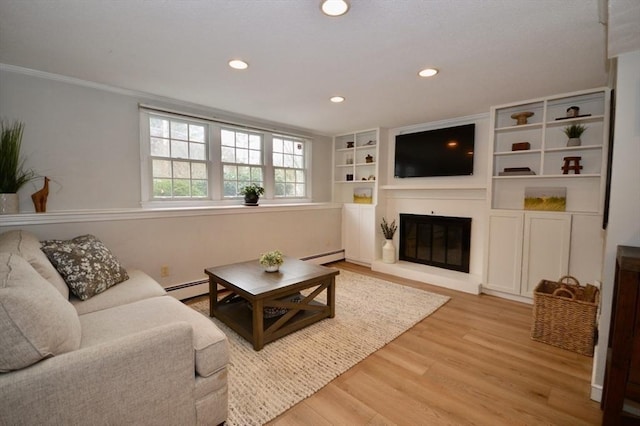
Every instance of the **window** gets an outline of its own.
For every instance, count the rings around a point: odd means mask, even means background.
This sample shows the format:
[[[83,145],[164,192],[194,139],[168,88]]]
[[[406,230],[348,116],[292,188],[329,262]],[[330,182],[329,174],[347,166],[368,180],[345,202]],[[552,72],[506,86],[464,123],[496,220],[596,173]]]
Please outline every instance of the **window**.
[[[194,116],[140,106],[141,204],[145,207],[158,207],[162,206],[183,207],[241,204],[244,196],[240,193],[244,187],[253,184],[262,186],[265,190],[260,202],[265,203],[310,202],[311,150],[311,141],[300,137],[282,134],[275,134],[271,131],[237,124],[225,123],[203,117]]]
[[[293,197],[300,198],[306,196],[306,175],[305,146],[304,141],[278,136],[273,136],[272,153],[274,171],[275,193],[275,197]]]
[[[152,115],[149,119],[149,145],[151,164],[152,188],[152,197],[156,199],[190,199],[205,198],[209,197],[207,151],[207,125],[199,123]]]
[[[223,197],[237,197],[244,186],[254,184],[260,186],[264,186],[263,160],[263,138],[261,134],[229,129],[221,129],[221,159],[223,167]]]

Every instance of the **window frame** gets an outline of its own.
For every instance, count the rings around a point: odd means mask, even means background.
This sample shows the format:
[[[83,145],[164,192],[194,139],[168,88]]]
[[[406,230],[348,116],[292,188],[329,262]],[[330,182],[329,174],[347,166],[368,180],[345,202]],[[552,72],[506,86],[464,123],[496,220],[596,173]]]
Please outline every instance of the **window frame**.
[[[271,161],[273,162],[274,153],[273,143],[273,139],[280,139],[284,142],[291,142],[294,144],[300,144],[303,146],[302,163],[303,161],[302,167],[295,167],[295,164],[291,167],[284,166],[284,161],[282,166],[277,166],[272,163],[273,171],[272,173],[274,181],[274,198],[278,199],[287,200],[306,198],[309,188],[309,170],[307,158],[307,154],[309,146],[304,139],[282,134],[272,134],[272,144],[270,152]],[[289,169],[295,172],[302,171],[304,174],[304,195],[300,196],[287,196],[285,191],[285,195],[276,195],[276,186],[279,184],[276,181],[276,170],[283,170],[286,174]],[[281,152],[284,158],[286,154],[284,148]],[[295,159],[296,154],[292,152],[293,159]],[[295,182],[298,182],[296,177]]]
[[[262,163],[265,194],[260,197],[260,204],[299,204],[312,202],[311,166],[312,146],[313,141],[310,137],[254,127],[246,125],[215,120],[208,118],[148,107],[141,105],[139,109],[141,182],[141,207],[146,208],[180,208],[243,205],[243,196],[229,197],[224,196],[223,162],[221,156],[221,133],[222,129],[261,134],[262,138]],[[205,137],[208,141],[207,151],[208,197],[203,198],[173,199],[153,198],[152,160],[150,142],[150,119],[153,115],[181,121],[192,122],[205,125],[208,133]],[[291,197],[275,196],[275,170],[273,163],[272,141],[274,136],[294,140],[304,144],[305,156],[305,197]]]

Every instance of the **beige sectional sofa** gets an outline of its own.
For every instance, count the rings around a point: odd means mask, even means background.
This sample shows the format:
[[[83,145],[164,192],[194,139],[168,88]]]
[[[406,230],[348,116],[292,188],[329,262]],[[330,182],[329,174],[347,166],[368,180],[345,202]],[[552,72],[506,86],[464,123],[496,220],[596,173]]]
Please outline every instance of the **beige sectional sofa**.
[[[85,300],[75,297],[41,249],[41,244],[35,236],[25,231],[11,231],[0,235],[0,425],[154,425],[221,424],[227,419],[227,365],[229,361],[228,343],[225,335],[207,318],[168,295],[160,285],[142,271],[126,270],[129,278]]]

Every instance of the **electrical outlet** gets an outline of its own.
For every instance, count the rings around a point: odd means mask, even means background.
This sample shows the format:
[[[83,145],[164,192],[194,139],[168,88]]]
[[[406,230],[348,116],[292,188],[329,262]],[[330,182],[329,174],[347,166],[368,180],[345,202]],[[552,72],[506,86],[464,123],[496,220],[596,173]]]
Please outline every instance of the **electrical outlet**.
[[[165,265],[163,265],[162,267],[161,265],[161,269],[160,273],[161,277],[168,277],[170,274],[169,266]]]

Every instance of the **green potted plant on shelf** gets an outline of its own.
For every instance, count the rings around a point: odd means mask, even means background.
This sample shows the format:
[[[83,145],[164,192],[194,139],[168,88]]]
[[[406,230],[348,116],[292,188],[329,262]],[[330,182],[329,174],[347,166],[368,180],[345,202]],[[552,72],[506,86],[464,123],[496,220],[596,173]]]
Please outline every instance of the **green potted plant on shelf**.
[[[266,272],[275,272],[279,270],[279,266],[284,263],[284,258],[282,253],[278,250],[273,250],[275,251],[271,251],[261,254],[259,259],[259,263],[264,267]]]
[[[587,129],[585,125],[579,124],[574,124],[564,127],[563,131],[568,138],[569,138],[567,142],[567,146],[581,146],[581,141],[580,137]]]
[[[251,184],[242,188],[240,192],[241,195],[244,195],[244,201],[245,205],[253,206],[257,206],[258,204],[259,197],[264,194],[264,188],[260,186],[255,184]]]
[[[11,124],[1,121],[0,126],[1,137],[0,144],[0,214],[10,214],[19,212],[18,196],[17,193],[20,188],[29,181],[35,178],[36,174],[31,170],[25,170],[24,165],[24,160],[20,155],[22,138],[24,127],[24,123],[17,121]]]
[[[381,224],[381,228],[385,238],[385,243],[382,249],[382,259],[384,263],[395,263],[395,248],[393,244],[393,237],[397,229],[396,221],[394,220],[389,224],[383,216]]]

